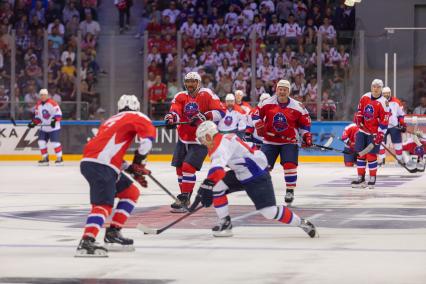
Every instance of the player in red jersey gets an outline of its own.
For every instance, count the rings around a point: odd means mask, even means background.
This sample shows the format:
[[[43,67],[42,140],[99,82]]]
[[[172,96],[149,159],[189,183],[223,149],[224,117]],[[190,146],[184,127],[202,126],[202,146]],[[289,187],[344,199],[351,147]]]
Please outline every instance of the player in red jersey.
[[[356,133],[357,133],[359,129],[357,125],[354,123],[352,123],[347,126],[346,126],[342,135],[341,139],[345,144],[345,149],[343,149],[347,152],[353,152],[351,153],[344,153],[344,163],[346,167],[353,167],[356,161],[357,155],[355,151],[355,141]]]
[[[39,93],[40,98],[35,107],[34,117],[28,125],[30,129],[40,124],[42,125],[39,132],[38,143],[42,157],[38,164],[41,166],[48,166],[49,164],[47,142],[52,142],[56,156],[55,165],[63,165],[62,148],[59,137],[61,128],[60,123],[62,117],[62,113],[60,108],[56,101],[49,97],[48,89],[41,89]]]
[[[284,171],[284,177],[286,184],[286,189],[285,202],[291,204],[294,199],[294,190],[296,186],[297,177],[298,153],[297,137],[299,133],[303,140],[302,147],[312,147],[312,136],[310,132],[311,122],[308,112],[302,104],[295,100],[289,97],[291,91],[290,82],[286,80],[281,80],[277,83],[276,94],[270,98],[266,99],[259,105],[257,110],[252,116],[253,121],[258,134],[264,137],[263,145],[261,147],[267,158],[270,169],[273,168],[279,154]]]
[[[240,106],[244,111],[246,115],[249,115],[253,110],[252,106],[247,102],[242,100],[245,95],[243,91],[241,90],[236,90],[235,93],[236,104]]]
[[[98,134],[88,142],[84,149],[82,161],[80,165],[81,172],[90,185],[90,200],[92,208],[87,219],[82,239],[77,249],[76,256],[107,256],[107,249],[95,243],[96,238],[105,221],[111,213],[114,205],[114,198],[120,198],[111,219],[111,224],[106,230],[104,242],[111,249],[121,249],[133,250],[133,240],[123,237],[120,231],[134,208],[140,194],[139,190],[128,176],[122,173],[123,169],[134,176],[135,180],[144,187],[148,186],[144,175],[151,173],[145,167],[145,161],[148,153],[152,147],[152,142],[156,136],[156,130],[151,121],[147,116],[139,112],[140,106],[138,99],[133,95],[122,95],[118,102],[118,109],[119,113],[111,117],[100,126]],[[123,160],[126,151],[136,137],[139,146],[134,155],[133,162],[128,168]]]
[[[206,120],[211,120],[217,122],[221,120],[225,114],[225,110],[217,96],[209,88],[201,88],[201,76],[196,72],[189,72],[184,79],[184,83],[186,90],[176,94],[172,102],[169,113],[167,113],[164,119],[169,128],[173,128],[177,122],[188,122],[188,124],[182,124],[177,127],[178,135],[179,139],[174,152],[172,162],[172,166],[176,167],[176,172],[181,193],[177,196],[181,203],[173,203],[171,212],[178,213],[185,212],[183,205],[189,206],[191,196],[196,179],[195,173],[201,169],[204,160],[208,152],[206,147],[198,143],[196,139],[196,132],[197,126]]]
[[[371,92],[366,93],[361,97],[356,115],[356,122],[359,128],[357,135],[356,133],[355,150],[359,152],[366,148],[370,143],[374,143],[375,147],[367,154],[363,156],[358,156],[357,161],[357,167],[358,179],[352,182],[352,187],[357,187],[366,188],[365,180],[366,166],[368,160],[368,165],[370,177],[368,182],[368,186],[370,189],[374,188],[376,182],[377,164],[377,155],[388,126],[389,114],[389,103],[382,95],[383,81],[378,79],[374,79],[371,85]]]

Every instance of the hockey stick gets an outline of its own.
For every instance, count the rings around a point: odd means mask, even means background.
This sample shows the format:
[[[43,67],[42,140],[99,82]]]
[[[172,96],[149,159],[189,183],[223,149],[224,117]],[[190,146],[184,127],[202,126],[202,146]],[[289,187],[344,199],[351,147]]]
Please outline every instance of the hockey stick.
[[[170,127],[174,127],[180,125],[192,124],[191,123],[190,121],[185,121],[187,122],[177,122],[173,124],[170,125],[166,124],[156,125],[155,127],[159,128],[160,127],[165,127],[169,126]]]
[[[15,120],[12,118],[10,118],[10,120],[14,126],[15,127],[28,127],[28,125],[26,124],[17,124]],[[46,126],[52,126],[49,124],[45,125],[43,124],[39,124],[34,126],[41,126],[39,127]]]
[[[149,174],[148,176],[164,191],[171,197],[172,197],[177,204],[182,206],[185,210],[189,212],[190,211],[188,207],[182,204],[180,200],[175,196],[165,187],[155,178],[151,175],[153,174]]]
[[[405,132],[414,136],[421,139],[426,139],[426,135],[425,137],[422,132],[418,130],[419,131],[412,131],[406,130]],[[395,127],[399,130],[403,130],[399,127]]]
[[[203,206],[199,206],[192,211],[188,212],[184,215],[174,221],[163,227],[159,229],[156,229],[150,228],[146,226],[141,223],[138,224],[136,228],[141,231],[145,234],[151,234],[156,235],[160,234],[176,224],[180,222],[198,211],[203,208]]]
[[[397,161],[399,165],[406,169],[407,171],[411,173],[415,173],[417,172],[417,168],[415,169],[410,169],[397,158],[395,154],[393,154],[387,146],[382,142],[381,144],[384,149],[393,157],[394,157],[396,161]]]

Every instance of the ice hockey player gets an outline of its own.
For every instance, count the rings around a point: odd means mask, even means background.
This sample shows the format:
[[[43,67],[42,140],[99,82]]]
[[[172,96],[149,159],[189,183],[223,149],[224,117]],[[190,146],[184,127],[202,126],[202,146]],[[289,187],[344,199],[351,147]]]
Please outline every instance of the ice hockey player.
[[[225,111],[218,97],[209,88],[201,88],[201,76],[196,72],[189,72],[184,79],[184,85],[186,90],[176,94],[172,102],[169,112],[165,115],[164,119],[169,128],[174,128],[178,122],[188,122],[188,124],[182,124],[177,127],[178,136],[179,138],[172,159],[172,164],[176,169],[181,194],[176,197],[182,202],[176,202],[171,205],[171,212],[178,213],[187,212],[182,205],[189,206],[190,202],[190,198],[196,181],[196,171],[199,171],[208,152],[206,147],[197,143],[195,134],[197,126],[206,120],[211,120],[218,122],[224,117]]]
[[[387,99],[389,106],[390,111],[388,128],[384,140],[385,144],[389,135],[394,146],[396,156],[399,161],[404,164],[402,157],[402,133],[406,132],[407,127],[404,119],[405,113],[402,106],[401,102],[396,98],[391,95],[391,89],[388,87],[384,87],[382,91],[383,96]],[[378,163],[379,166],[385,163],[385,159],[386,155],[385,150],[381,145],[379,153],[380,155]]]
[[[408,138],[403,144],[403,152],[402,156],[407,168],[412,169],[417,168],[418,171],[423,172],[425,171],[426,163],[425,159],[426,147],[426,138],[419,138],[417,142],[419,144],[418,146],[412,137],[408,137]],[[415,156],[413,161],[413,156]]]
[[[220,133],[235,133],[241,138],[243,139],[247,124],[247,120],[246,116],[240,106],[235,104],[235,96],[231,93],[226,95],[225,100],[225,106],[226,110],[225,115],[219,122],[218,129]]]
[[[251,106],[248,102],[242,100],[245,95],[243,91],[241,90],[236,90],[235,93],[236,105],[240,106],[243,110],[246,115],[248,115],[252,112],[253,108]]]
[[[358,105],[356,116],[356,122],[359,128],[357,135],[356,133],[355,149],[358,153],[365,149],[370,143],[374,143],[374,147],[370,152],[363,156],[358,156],[357,161],[357,169],[358,179],[352,182],[352,187],[357,188],[366,188],[365,178],[367,161],[369,170],[370,178],[368,182],[368,186],[370,189],[374,188],[376,182],[377,166],[377,155],[388,126],[389,112],[389,103],[382,95],[383,82],[379,79],[373,79],[371,86],[371,91],[362,96]]]
[[[355,151],[355,141],[356,133],[357,133],[359,129],[356,123],[352,123],[345,127],[344,131],[341,137],[341,140],[345,143],[345,147],[344,150],[348,153],[344,153],[344,163],[346,167],[353,167],[353,166],[356,162],[357,157],[357,153]]]
[[[284,206],[277,206],[270,174],[268,170],[268,162],[265,155],[262,151],[251,149],[250,146],[234,134],[223,134],[219,133],[216,124],[210,121],[206,121],[199,126],[196,133],[198,140],[208,148],[211,163],[207,178],[203,182],[198,191],[196,200],[200,200],[203,206],[208,207],[213,204],[219,219],[219,224],[212,229],[214,236],[232,236],[232,224],[228,208],[228,202],[226,194],[231,192],[245,190],[259,212],[266,218],[290,225],[301,227],[312,239],[316,234],[316,229],[314,225],[307,220],[301,218],[291,210]],[[225,167],[229,167],[231,169],[225,172]],[[198,205],[194,201],[193,208]]]
[[[262,93],[260,97],[259,96],[259,101],[258,106],[254,109],[252,111],[247,117],[247,125],[245,137],[245,141],[252,142],[257,149],[261,149],[260,148],[263,143],[263,137],[258,135],[257,131],[254,126],[252,116],[256,111],[257,110],[259,105],[266,99],[271,98],[270,94],[266,93]]]
[[[147,182],[144,176],[150,173],[145,167],[145,161],[148,153],[152,147],[152,142],[156,135],[156,130],[151,121],[147,116],[139,112],[140,105],[136,96],[123,94],[118,101],[118,109],[119,113],[111,117],[102,124],[96,136],[88,142],[84,149],[83,156],[80,166],[81,172],[90,185],[90,201],[92,208],[87,219],[83,235],[75,256],[107,256],[107,250],[133,250],[133,240],[122,236],[121,230],[135,206],[139,197],[140,193],[137,187],[128,176],[121,172],[125,168],[141,186],[147,187]],[[115,197],[119,199],[111,218],[111,224],[106,230],[104,241],[108,249],[94,242],[105,221],[112,212]],[[133,162],[128,168],[122,161],[127,149],[135,139],[139,145],[134,155]]]
[[[41,125],[38,137],[38,143],[41,154],[41,160],[37,162],[41,166],[48,166],[49,164],[47,143],[50,141],[53,145],[56,156],[55,165],[63,165],[62,148],[60,141],[60,128],[61,130],[60,122],[62,118],[62,113],[58,104],[50,97],[47,89],[41,89],[39,93],[40,99],[36,104],[34,118],[27,124],[30,129],[40,124]]]
[[[299,102],[289,97],[291,91],[290,82],[286,80],[281,80],[277,83],[276,90],[276,94],[262,102],[252,117],[254,125],[259,135],[265,137],[261,149],[266,155],[270,169],[274,167],[276,160],[279,154],[284,171],[284,177],[286,184],[286,189],[285,202],[290,205],[294,199],[294,190],[296,186],[297,177],[298,155],[298,133],[302,138],[302,147],[312,147],[312,136],[310,132],[311,122],[308,112],[304,106]]]

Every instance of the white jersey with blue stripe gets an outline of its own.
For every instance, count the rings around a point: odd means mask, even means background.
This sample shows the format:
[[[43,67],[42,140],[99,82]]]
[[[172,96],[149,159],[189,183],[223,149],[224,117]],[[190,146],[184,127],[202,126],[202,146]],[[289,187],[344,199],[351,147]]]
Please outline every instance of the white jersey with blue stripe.
[[[242,183],[246,183],[258,177],[264,175],[267,171],[268,163],[265,154],[259,150],[254,150],[245,142],[240,139],[237,135],[231,133],[229,134],[216,134],[222,136],[220,141],[210,155],[211,159],[211,166],[209,174],[218,169],[223,169],[227,166],[234,171],[238,180]]]

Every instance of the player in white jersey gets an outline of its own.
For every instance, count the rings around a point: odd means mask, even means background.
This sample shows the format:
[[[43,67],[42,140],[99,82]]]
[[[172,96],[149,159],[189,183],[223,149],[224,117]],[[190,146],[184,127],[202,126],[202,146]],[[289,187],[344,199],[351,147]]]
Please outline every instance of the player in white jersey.
[[[263,136],[259,135],[259,134],[254,126],[254,125],[251,114],[256,112],[257,108],[256,106],[256,108],[253,112],[248,115],[247,120],[246,141],[252,142],[256,147],[260,149],[260,148],[263,143]],[[271,97],[269,93],[264,93],[259,97],[259,101],[258,106],[266,99],[270,98]]]
[[[41,125],[38,139],[38,143],[42,158],[38,163],[42,166],[48,166],[49,162],[47,144],[49,140],[53,145],[57,160],[56,158],[55,165],[63,165],[62,151],[62,147],[59,140],[60,132],[60,122],[62,118],[62,113],[58,104],[52,99],[50,97],[47,89],[41,89],[39,93],[40,99],[36,104],[35,109],[34,117],[28,125],[29,128],[33,128],[37,125]]]
[[[220,120],[218,125],[218,129],[220,133],[236,133],[239,137],[243,138],[247,125],[246,120],[246,116],[240,106],[235,104],[235,98],[233,94],[227,94],[225,98],[225,105],[226,109],[225,116]]]
[[[391,96],[391,89],[388,87],[384,87],[382,91],[383,96],[387,99],[389,106],[390,113],[389,116],[389,122],[387,132],[384,140],[385,144],[389,135],[394,147],[396,156],[399,161],[403,163],[402,154],[402,133],[406,131],[406,124],[404,120],[405,113],[402,106],[401,102],[396,98]],[[379,165],[383,165],[385,162],[385,149],[381,145],[379,153]]]
[[[265,155],[261,151],[251,149],[250,146],[234,134],[219,134],[216,124],[210,121],[205,121],[198,127],[196,132],[197,140],[208,148],[211,161],[211,165],[208,173],[208,177],[204,180],[198,191],[197,198],[192,207],[195,208],[200,201],[204,207],[208,207],[213,204],[219,219],[219,224],[212,229],[214,236],[232,236],[232,225],[230,215],[229,217],[227,194],[232,192],[245,190],[257,209],[265,218],[275,220],[293,226],[301,227],[311,238],[315,237],[316,233],[316,227],[310,222],[301,218],[290,209],[282,205],[278,206],[276,204],[273,186],[268,169],[268,162]],[[229,167],[231,169],[225,172],[225,167]]]

